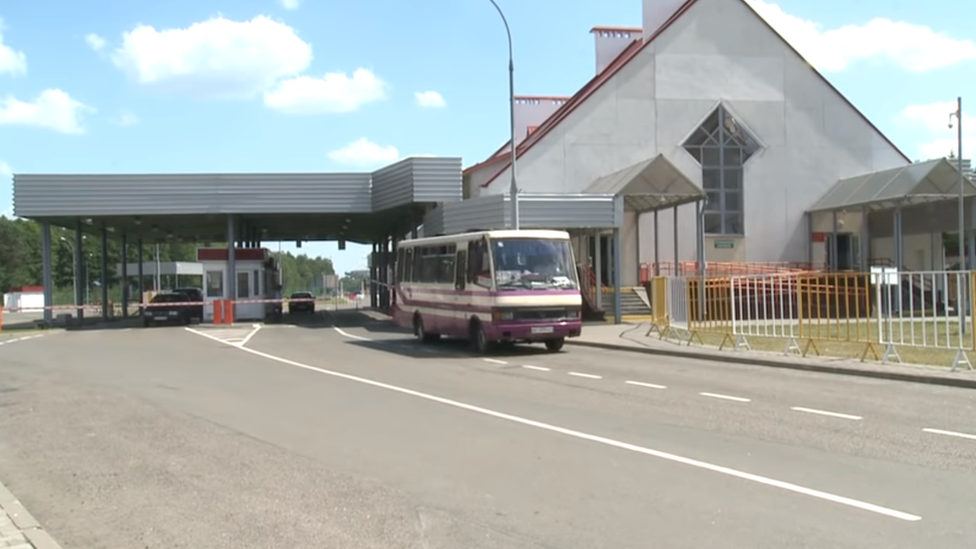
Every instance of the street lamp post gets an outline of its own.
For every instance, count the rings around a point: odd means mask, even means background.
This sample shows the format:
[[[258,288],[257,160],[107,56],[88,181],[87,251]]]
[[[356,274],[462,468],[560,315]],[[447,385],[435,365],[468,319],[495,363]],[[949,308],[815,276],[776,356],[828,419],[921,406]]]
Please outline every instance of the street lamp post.
[[[509,25],[503,12],[495,0],[489,0],[500,16],[505,27],[508,42],[509,62],[509,97],[510,131],[511,176],[510,189],[511,215],[511,228],[517,231],[520,227],[516,161],[517,161],[516,144],[515,109],[514,78],[514,62],[512,38]]]
[[[965,224],[965,183],[963,168],[963,160],[962,139],[963,135],[962,120],[962,97],[957,97],[957,110],[950,114],[949,128],[953,128],[953,117],[957,130],[957,159],[959,192],[958,201],[958,220],[959,240],[958,249],[960,270],[972,270],[972,256],[968,264],[965,246],[966,241]],[[965,333],[965,322],[966,308],[965,304],[959,304],[959,311],[960,333]],[[960,295],[965,296],[968,292],[968,283]]]

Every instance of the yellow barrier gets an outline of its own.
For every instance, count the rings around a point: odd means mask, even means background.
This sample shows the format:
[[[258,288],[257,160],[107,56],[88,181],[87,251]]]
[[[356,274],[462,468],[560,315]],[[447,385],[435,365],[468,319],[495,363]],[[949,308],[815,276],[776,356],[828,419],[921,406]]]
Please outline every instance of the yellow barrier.
[[[913,362],[928,360],[925,349],[937,349],[955,353],[953,368],[963,363],[972,368],[966,352],[976,349],[976,330],[973,325],[974,316],[967,304],[971,296],[976,296],[976,278],[967,272],[792,273],[742,276],[658,277],[651,281],[652,306],[655,321],[651,331],[659,331],[662,338],[676,336],[690,345],[694,340],[704,343],[706,337],[719,347],[750,348],[750,340],[779,345],[782,351],[806,356],[810,353],[821,354],[821,344],[831,344],[830,354],[836,354],[838,347],[854,345],[862,362],[869,355],[879,361],[900,360],[899,349],[916,352]]]

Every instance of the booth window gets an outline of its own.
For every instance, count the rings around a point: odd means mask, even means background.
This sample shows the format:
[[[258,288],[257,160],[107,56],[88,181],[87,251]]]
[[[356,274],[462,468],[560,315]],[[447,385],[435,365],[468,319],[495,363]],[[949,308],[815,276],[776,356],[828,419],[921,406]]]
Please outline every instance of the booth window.
[[[237,272],[237,298],[241,299],[250,297],[249,279],[250,279],[248,271]]]
[[[702,169],[702,187],[706,194],[706,201],[704,213],[704,230],[706,234],[729,235],[744,235],[743,167],[746,161],[760,150],[759,142],[723,107],[719,106],[694,133],[684,145],[685,150],[698,161]]]
[[[255,269],[252,274],[252,278],[254,282],[254,295],[258,296],[262,295],[261,292],[261,271]]]
[[[208,271],[206,274],[206,287],[207,297],[212,298],[224,298],[223,279],[224,274],[223,271],[215,270],[217,271]]]

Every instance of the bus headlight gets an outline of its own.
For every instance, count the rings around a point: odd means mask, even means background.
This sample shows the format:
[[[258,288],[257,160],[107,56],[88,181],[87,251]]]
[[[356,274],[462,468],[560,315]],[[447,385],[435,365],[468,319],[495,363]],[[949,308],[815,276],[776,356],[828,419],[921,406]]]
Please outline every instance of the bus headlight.
[[[514,312],[510,311],[494,311],[492,315],[493,322],[508,321],[514,320]]]

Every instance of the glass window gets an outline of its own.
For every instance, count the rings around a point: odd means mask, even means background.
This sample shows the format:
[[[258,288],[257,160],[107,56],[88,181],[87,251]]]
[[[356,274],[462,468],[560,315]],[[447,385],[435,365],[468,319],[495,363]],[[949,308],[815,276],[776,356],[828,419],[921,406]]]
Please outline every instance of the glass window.
[[[576,269],[574,264],[571,243],[567,240],[558,240],[518,238],[496,239],[491,241],[491,249],[494,262],[496,283],[499,291],[512,290],[554,290],[579,288]]]
[[[207,271],[206,276],[206,295],[210,298],[224,298],[224,288],[223,271],[215,270],[213,271]]]
[[[758,142],[724,107],[719,106],[683,146],[702,165],[702,184],[706,194],[705,216],[705,234],[743,234],[744,192],[743,163],[760,150]]]
[[[237,298],[242,299],[250,297],[250,286],[249,282],[250,278],[248,271],[239,271],[237,274]]]
[[[261,278],[259,269],[252,272],[252,279],[254,282],[254,296],[261,296]]]
[[[480,239],[469,243],[468,268],[468,283],[488,288],[492,286],[492,280],[488,247],[485,239]]]
[[[722,234],[722,214],[719,212],[706,212],[704,215],[704,230],[706,234]]]

